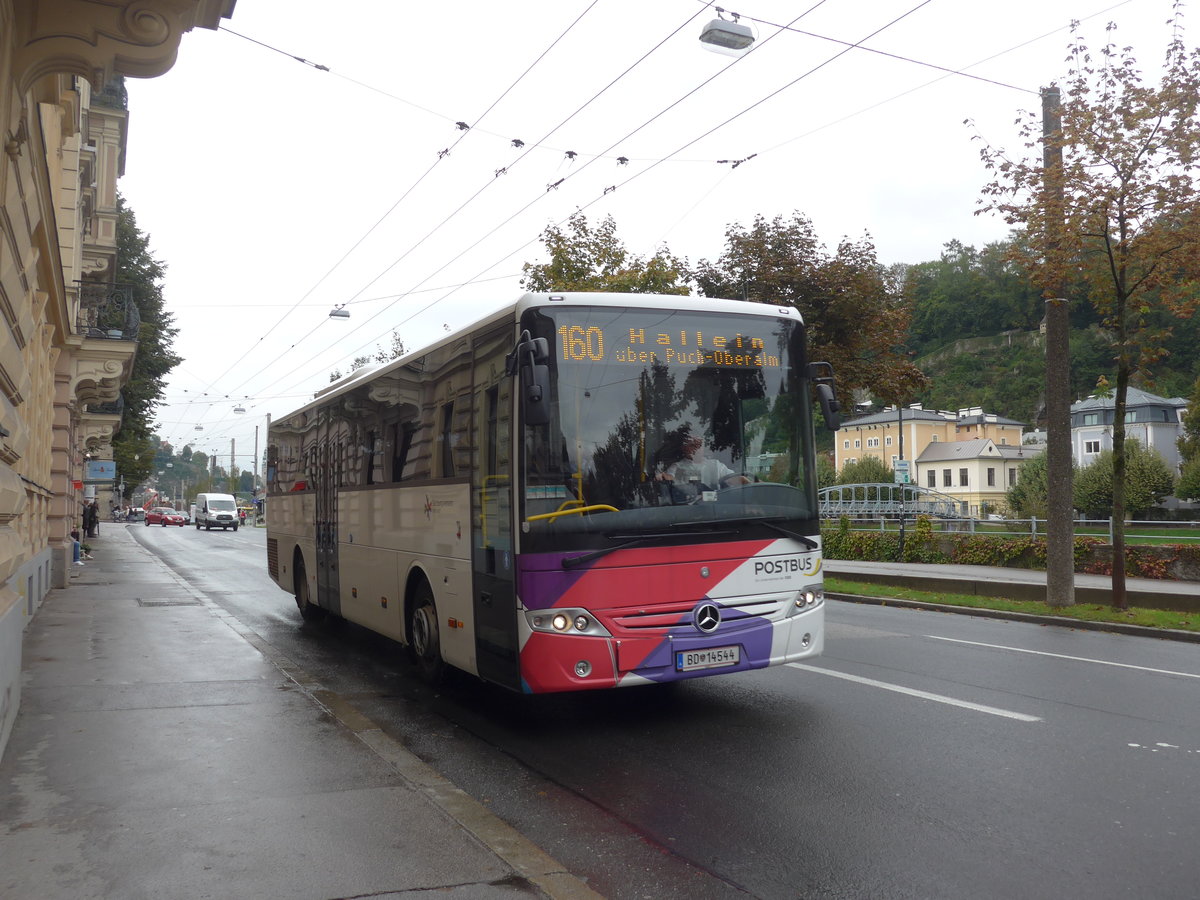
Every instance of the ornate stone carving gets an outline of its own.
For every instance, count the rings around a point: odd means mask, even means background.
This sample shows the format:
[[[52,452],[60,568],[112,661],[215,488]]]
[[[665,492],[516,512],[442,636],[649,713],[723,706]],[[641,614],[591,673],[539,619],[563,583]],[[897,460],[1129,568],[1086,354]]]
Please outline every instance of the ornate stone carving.
[[[151,78],[167,72],[174,63],[182,34],[197,26],[216,29],[221,18],[231,16],[235,0],[99,0],[13,0],[16,28],[14,71],[20,93],[25,93],[40,78],[51,73],[70,73],[88,79],[98,90],[116,74]]]

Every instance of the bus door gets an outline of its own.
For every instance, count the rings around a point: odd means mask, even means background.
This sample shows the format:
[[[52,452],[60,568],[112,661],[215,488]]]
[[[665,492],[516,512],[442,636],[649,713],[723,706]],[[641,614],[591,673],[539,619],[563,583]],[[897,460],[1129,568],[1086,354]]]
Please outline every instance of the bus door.
[[[518,635],[512,533],[512,379],[505,376],[504,357],[511,345],[512,328],[503,328],[484,337],[476,346],[472,480],[472,504],[473,610],[478,676],[513,689],[520,690],[519,639]]]
[[[318,474],[315,497],[316,528],[317,600],[318,606],[340,616],[340,598],[338,568],[337,500],[340,442],[330,439],[322,442],[318,452]]]

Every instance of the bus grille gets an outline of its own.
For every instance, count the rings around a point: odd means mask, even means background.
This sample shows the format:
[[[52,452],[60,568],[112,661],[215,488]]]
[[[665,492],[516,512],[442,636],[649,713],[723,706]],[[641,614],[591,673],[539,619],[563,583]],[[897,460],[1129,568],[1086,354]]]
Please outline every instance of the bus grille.
[[[693,611],[699,600],[686,604],[672,604],[653,607],[622,608],[607,611],[604,616],[617,629],[632,631],[644,629],[659,629],[692,623]],[[733,626],[741,620],[752,617],[776,619],[786,605],[777,599],[762,599],[741,602],[721,607],[722,621]]]
[[[273,579],[278,580],[279,573],[278,562],[278,543],[277,539],[267,539],[267,557],[269,573]]]

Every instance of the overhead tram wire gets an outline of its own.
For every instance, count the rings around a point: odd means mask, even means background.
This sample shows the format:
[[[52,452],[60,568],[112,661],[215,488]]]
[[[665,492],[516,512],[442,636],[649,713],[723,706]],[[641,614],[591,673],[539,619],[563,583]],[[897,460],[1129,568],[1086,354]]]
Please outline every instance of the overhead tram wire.
[[[616,187],[622,187],[641,177],[659,166],[689,147],[700,141],[722,128],[786,90],[805,78],[819,70],[847,53],[857,45],[850,45],[838,53],[799,76],[795,79],[779,88],[747,107],[695,138],[681,146],[675,151],[667,156],[656,161],[644,169],[628,178]],[[861,40],[868,40],[873,37],[891,27],[900,21],[916,12],[923,7],[929,4],[933,0],[923,0],[908,11],[897,17],[865,37]],[[496,266],[504,262],[512,256],[537,240],[536,236],[510,252],[479,274],[485,273]],[[437,299],[396,324],[397,326],[405,323],[415,316],[423,312],[452,295],[454,291]],[[607,195],[608,191],[606,191],[581,207],[577,207],[577,211],[581,211],[585,210]],[[481,242],[513,218],[521,213],[518,213],[511,217],[487,235],[480,239]],[[562,219],[558,224],[562,224],[568,219]],[[471,283],[471,279],[464,283]],[[802,16],[807,14],[807,10]],[[459,258],[455,256],[455,260]]]
[[[511,169],[544,143],[551,136],[574,118],[677,34],[702,14],[702,9],[687,19],[606,85],[550,130],[539,140],[530,145],[511,163],[505,169]],[[419,247],[427,239],[442,228],[497,180],[492,176],[475,193],[433,228],[425,233],[424,236],[364,286],[346,302],[351,302],[391,270]],[[360,330],[385,313],[401,299],[414,291],[407,291],[395,301],[355,327],[346,337]],[[418,283],[419,287],[447,267],[449,262]],[[279,378],[287,378],[301,367],[296,368]],[[372,339],[377,341],[383,336]],[[369,346],[369,342],[362,347]]]
[[[272,330],[285,322],[289,316],[376,230],[461,142],[473,128],[479,124],[544,58],[597,4],[600,0],[593,0],[539,55],[487,108],[476,120],[473,125],[462,130],[456,139],[445,152],[439,153],[427,170],[418,177],[401,196],[296,302],[280,319],[275,325],[265,331],[246,352],[207,386],[211,387],[232,371],[251,354]],[[222,26],[223,30],[263,47],[291,58],[303,64],[330,74],[336,74],[327,66],[318,64]],[[347,78],[351,82],[365,86],[361,83]],[[301,341],[311,335],[311,330]],[[288,350],[295,348],[295,342]],[[244,386],[249,379],[238,386]]]
[[[689,18],[661,40],[544,135],[541,139],[526,147],[523,152],[511,163],[504,167],[505,171],[511,170],[555,133],[566,125],[664,45],[669,40],[690,24],[703,13],[703,9]],[[456,216],[499,179],[493,177],[485,182],[478,190],[432,229],[426,232],[418,242],[413,245],[357,292],[360,294],[389,272]],[[389,305],[359,327],[363,327],[376,317],[389,309]],[[580,171],[592,162],[593,158]],[[355,294],[351,299],[359,296]]]
[[[622,142],[633,136],[666,113],[720,76],[730,69],[738,62],[748,56],[755,50],[764,45],[777,36],[782,32],[778,31],[776,33],[758,43],[758,45],[739,57],[716,73],[674,101],[637,127],[613,143],[607,148],[594,156],[576,171],[567,176],[564,180],[568,180],[580,174],[584,171],[591,165],[599,159],[603,158],[611,150]],[[534,205],[542,200],[548,193],[542,192],[537,195],[531,201],[494,227],[489,231],[463,250],[457,255],[448,261],[428,276],[423,281],[418,283],[417,287],[436,275],[451,265],[463,256],[506,225],[525,212]],[[406,323],[416,316],[426,311],[435,305],[451,296],[459,289],[467,284],[474,283],[479,280],[479,277],[492,269],[522,249],[535,241],[536,237],[526,242],[519,247],[508,253],[505,257],[493,264],[473,278],[457,286],[448,293],[432,301],[404,318],[392,326],[393,330],[397,327]],[[828,0],[821,0],[811,6],[794,19],[790,24],[794,24],[795,22],[799,21],[820,6],[824,4]],[[678,151],[665,158],[658,160],[649,168],[654,168],[659,164],[676,155]],[[667,37],[668,39],[678,32],[682,28],[687,26],[688,22],[685,22],[680,28]],[[592,205],[601,198],[597,197],[587,204],[583,209]],[[369,343],[357,349],[352,352],[357,352],[369,346]],[[661,43],[647,53],[647,56],[661,45]],[[710,131],[695,140],[699,140],[703,137],[713,132]],[[415,289],[405,293],[407,294],[415,293]],[[588,101],[589,104],[597,98],[594,97]],[[370,319],[363,323],[364,326],[370,322]],[[623,184],[633,180],[632,178],[626,180]],[[567,220],[564,219],[559,222],[560,225]],[[586,108],[587,103],[579,109]],[[884,27],[890,27],[894,22]],[[694,141],[685,146],[691,146]],[[382,310],[378,315],[387,310]],[[621,77],[630,70],[627,70]],[[926,0],[926,2],[931,2],[931,0]],[[726,124],[731,120],[727,120]],[[639,63],[643,60],[638,60]]]
[[[925,0],[925,2],[918,4],[907,12],[898,17],[870,34],[857,43],[843,42],[839,41],[837,42],[845,44],[845,49],[827,60],[823,63],[806,72],[797,78],[751,105],[747,107],[718,125],[696,138],[683,145],[675,151],[667,156],[655,162],[650,166],[622,182],[619,187],[626,185],[652,170],[662,163],[670,159],[675,157],[684,150],[723,127],[765,102],[771,99],[778,94],[794,85],[794,84],[848,52],[852,49],[865,49],[870,50],[870,48],[861,47],[862,41],[866,41],[890,27],[918,10],[922,7],[928,4],[929,0]],[[447,294],[440,297],[418,310],[414,311],[411,315],[400,321],[397,325],[401,325],[450,296],[463,286],[477,280],[477,278],[468,279],[468,280],[452,290]],[[959,70],[946,69],[942,67],[930,64],[925,64],[920,61],[901,56],[897,56],[898,59],[928,66],[934,68],[940,69],[946,72],[947,76],[955,74],[970,77],[967,73]],[[536,240],[536,237],[531,239],[509,253],[504,257],[482,271],[481,275],[494,268],[498,265]],[[1040,39],[1040,37],[1018,45],[1008,50],[992,56],[980,62],[985,62],[996,57],[1012,51]],[[580,209],[586,209],[598,202],[604,195],[603,194],[595,198]],[[1093,15],[1098,15],[1104,12],[1122,5],[1132,0],[1122,0],[1124,1]],[[1024,91],[1025,89],[1010,85],[1006,85],[1001,82],[991,81],[992,83],[1002,86]],[[479,240],[481,241],[492,234],[514,217],[510,218]],[[1054,29],[1046,34],[1050,34],[1062,29]],[[405,294],[401,296],[405,296],[416,291],[405,292]],[[983,81],[989,81],[989,79],[976,79]],[[597,158],[603,156],[603,154],[598,154]],[[476,246],[479,242],[478,241],[472,247]],[[528,204],[527,206],[522,209],[528,209]],[[895,56],[894,54],[884,54]],[[455,260],[459,258],[455,256]],[[571,175],[578,174],[577,172]],[[537,198],[540,199],[542,195]]]

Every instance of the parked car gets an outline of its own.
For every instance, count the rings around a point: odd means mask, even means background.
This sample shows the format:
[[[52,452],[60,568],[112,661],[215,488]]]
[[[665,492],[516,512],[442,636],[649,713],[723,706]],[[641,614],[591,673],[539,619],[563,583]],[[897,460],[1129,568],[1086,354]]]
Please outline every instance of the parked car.
[[[164,527],[168,525],[177,525],[181,527],[185,526],[185,516],[181,513],[171,508],[159,507],[147,511],[145,519],[146,525],[158,524]]]

